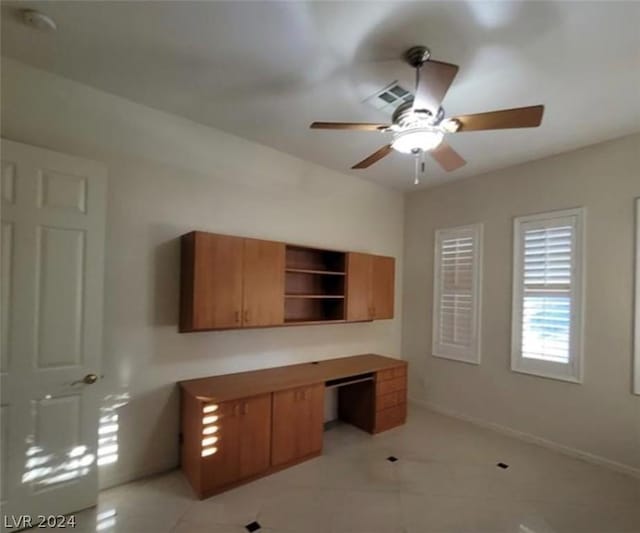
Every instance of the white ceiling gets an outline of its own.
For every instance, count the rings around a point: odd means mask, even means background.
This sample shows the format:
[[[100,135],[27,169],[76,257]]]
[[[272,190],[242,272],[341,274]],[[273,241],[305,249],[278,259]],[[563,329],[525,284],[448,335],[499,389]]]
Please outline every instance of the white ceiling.
[[[399,59],[404,49],[416,44],[428,45],[435,59],[458,64],[461,69],[443,104],[448,116],[543,103],[546,107],[542,126],[536,129],[460,133],[449,137],[449,142],[469,163],[449,175],[430,162],[422,186],[472,175],[640,131],[640,3],[632,2],[290,2],[199,2],[179,1],[157,2],[2,2],[2,53],[35,66],[157,108],[172,112],[331,168],[400,189],[412,189],[413,160],[396,152],[366,171],[350,171],[350,166],[387,142],[384,134],[363,132],[309,131],[310,121],[386,121],[389,117],[361,101],[395,79],[412,89],[414,73]],[[33,7],[55,18],[58,28],[57,33],[39,33],[21,24],[16,9]]]

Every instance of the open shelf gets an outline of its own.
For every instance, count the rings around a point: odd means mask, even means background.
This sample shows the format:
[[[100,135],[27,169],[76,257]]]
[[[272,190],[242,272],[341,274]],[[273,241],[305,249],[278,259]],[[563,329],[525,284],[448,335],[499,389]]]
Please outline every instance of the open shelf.
[[[346,323],[346,320],[342,319],[332,320],[323,319],[325,320],[313,320],[299,319],[301,320],[295,319],[291,319],[289,320],[285,320],[285,325],[289,325],[293,326],[300,325],[308,325],[327,324],[331,324]]]
[[[287,245],[286,250],[286,270],[314,272],[312,273],[322,273],[343,274],[346,272],[345,267],[345,253],[336,251],[318,249]]]
[[[296,297],[292,298],[285,298],[285,323],[298,322],[316,322],[344,320],[345,316],[344,311],[344,298],[313,298]]]
[[[317,294],[286,294],[285,298],[311,299],[344,299],[344,295]]]
[[[285,324],[312,324],[345,321],[345,304],[346,254],[342,252],[287,245],[286,250],[285,281]]]
[[[323,275],[340,276],[344,276],[347,274],[343,271],[337,271],[315,270],[311,269],[291,268],[286,268],[286,273],[297,273],[308,274]]]

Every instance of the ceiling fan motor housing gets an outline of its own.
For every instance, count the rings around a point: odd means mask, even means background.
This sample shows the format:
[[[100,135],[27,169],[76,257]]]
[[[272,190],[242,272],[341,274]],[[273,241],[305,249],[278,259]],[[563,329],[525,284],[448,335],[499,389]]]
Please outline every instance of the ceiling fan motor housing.
[[[416,112],[413,108],[413,101],[409,101],[400,105],[395,111],[392,117],[392,123],[402,129],[421,125],[426,126],[436,126],[443,120],[445,111],[441,106],[435,115],[433,115],[427,110]]]
[[[414,68],[418,68],[422,66],[425,62],[429,60],[431,56],[431,52],[427,47],[423,46],[414,46],[409,49],[405,52],[404,57],[408,64]]]

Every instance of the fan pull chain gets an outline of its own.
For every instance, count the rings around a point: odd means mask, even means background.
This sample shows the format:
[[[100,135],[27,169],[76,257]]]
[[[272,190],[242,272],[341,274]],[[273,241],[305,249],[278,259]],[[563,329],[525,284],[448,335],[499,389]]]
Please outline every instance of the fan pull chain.
[[[417,150],[414,152],[415,156],[414,183],[414,185],[419,185],[420,181],[420,174],[424,175],[426,170],[425,155],[425,151],[421,150]]]

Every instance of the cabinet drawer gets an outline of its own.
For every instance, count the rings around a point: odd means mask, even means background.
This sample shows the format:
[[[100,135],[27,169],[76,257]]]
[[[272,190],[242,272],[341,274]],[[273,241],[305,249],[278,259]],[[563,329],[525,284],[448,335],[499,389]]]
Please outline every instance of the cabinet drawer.
[[[376,397],[376,411],[379,411],[402,404],[406,402],[406,391],[397,391],[382,395]]]
[[[376,383],[376,396],[383,395],[393,392],[400,391],[405,391],[407,387],[406,382],[406,377],[400,377],[381,381]]]
[[[383,381],[401,377],[406,376],[406,365],[402,365],[400,366],[384,370],[378,372],[377,377],[378,381]]]
[[[376,414],[375,432],[385,431],[386,430],[403,424],[406,419],[406,402],[400,405],[379,411]]]

